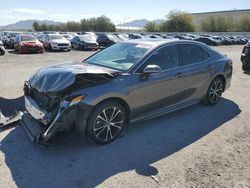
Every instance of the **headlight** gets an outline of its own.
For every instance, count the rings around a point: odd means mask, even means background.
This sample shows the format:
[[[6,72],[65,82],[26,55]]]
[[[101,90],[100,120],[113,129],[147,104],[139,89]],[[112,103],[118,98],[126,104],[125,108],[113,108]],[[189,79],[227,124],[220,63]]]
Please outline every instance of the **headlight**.
[[[78,103],[83,99],[85,98],[85,95],[81,95],[81,96],[76,97],[71,100],[69,106],[70,106],[74,105]]]
[[[85,95],[81,95],[79,96],[63,100],[60,104],[60,105],[62,108],[66,108],[77,104],[87,96]]]

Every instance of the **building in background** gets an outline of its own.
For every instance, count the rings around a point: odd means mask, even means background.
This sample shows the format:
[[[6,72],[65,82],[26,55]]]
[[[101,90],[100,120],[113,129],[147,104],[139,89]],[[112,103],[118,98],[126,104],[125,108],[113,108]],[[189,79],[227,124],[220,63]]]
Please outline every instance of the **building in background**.
[[[224,11],[208,12],[198,13],[194,13],[190,14],[193,16],[193,22],[196,27],[196,30],[199,31],[200,31],[201,23],[205,20],[209,18],[211,16],[221,16],[226,17],[232,19],[233,22],[235,22],[239,21],[242,17],[249,16],[250,16],[250,9],[244,9],[242,10],[232,10]]]

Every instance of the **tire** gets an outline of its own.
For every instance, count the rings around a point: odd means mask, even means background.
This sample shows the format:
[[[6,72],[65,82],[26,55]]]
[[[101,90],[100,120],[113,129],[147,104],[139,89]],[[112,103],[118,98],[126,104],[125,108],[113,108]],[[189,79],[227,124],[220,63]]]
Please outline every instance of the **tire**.
[[[0,56],[2,56],[6,54],[6,51],[4,49],[0,49]]]
[[[49,51],[52,51],[52,47],[50,43],[49,46]]]
[[[221,78],[217,77],[210,83],[210,84],[208,88],[207,92],[202,102],[207,105],[214,105],[218,103],[222,95],[224,87],[224,83]]]
[[[87,124],[86,130],[87,136],[89,139],[97,144],[101,144],[101,145],[110,143],[111,142],[117,138],[121,133],[125,124],[126,120],[126,118],[125,111],[123,107],[120,103],[113,101],[109,101],[102,103],[94,108],[88,119]]]

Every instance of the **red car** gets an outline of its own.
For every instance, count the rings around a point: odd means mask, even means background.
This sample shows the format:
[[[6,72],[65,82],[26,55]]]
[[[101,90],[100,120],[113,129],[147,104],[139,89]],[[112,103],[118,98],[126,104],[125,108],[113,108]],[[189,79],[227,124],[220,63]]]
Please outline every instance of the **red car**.
[[[14,49],[20,53],[20,54],[25,53],[43,53],[45,51],[42,43],[34,36],[30,34],[19,34],[21,35],[17,35],[15,39]]]

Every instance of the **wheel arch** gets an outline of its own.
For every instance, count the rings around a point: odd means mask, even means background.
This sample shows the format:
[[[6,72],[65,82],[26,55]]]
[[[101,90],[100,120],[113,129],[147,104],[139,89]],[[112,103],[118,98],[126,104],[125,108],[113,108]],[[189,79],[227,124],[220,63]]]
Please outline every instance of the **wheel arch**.
[[[216,78],[220,78],[223,82],[223,93],[225,91],[226,83],[226,77],[222,74],[216,74],[218,75],[214,76],[211,82]]]

